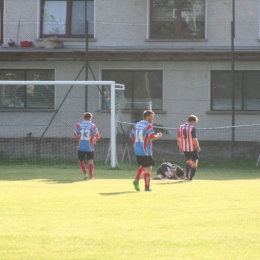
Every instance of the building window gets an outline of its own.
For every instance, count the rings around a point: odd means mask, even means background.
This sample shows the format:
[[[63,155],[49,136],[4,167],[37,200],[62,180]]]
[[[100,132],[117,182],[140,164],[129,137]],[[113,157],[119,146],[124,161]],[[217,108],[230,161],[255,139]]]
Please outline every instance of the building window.
[[[68,37],[85,38],[85,26],[86,18],[88,21],[88,36],[93,38],[94,34],[94,0],[55,0],[41,0],[41,37],[49,37],[55,35],[59,37]]]
[[[234,106],[235,110],[240,111],[247,111],[260,110],[260,71],[235,71],[234,74]],[[211,74],[211,97],[211,110],[232,110],[232,99],[233,95],[232,88],[232,71],[212,71]]]
[[[167,38],[172,39],[178,39],[185,38],[189,39],[194,38],[205,38],[205,10],[206,0],[150,0],[150,38],[159,38],[163,39]]]
[[[3,108],[29,109],[34,109],[38,108],[45,109],[54,109],[54,86],[46,85],[0,85],[0,107]],[[32,81],[49,80],[54,80],[54,70],[0,70],[0,80],[28,80]]]
[[[152,101],[152,109],[162,110],[163,84],[163,70],[102,70],[102,79],[110,81],[111,80],[117,83],[124,84],[125,88],[124,95],[127,102],[126,108],[131,109],[135,108],[138,109],[148,109],[149,100]],[[103,87],[103,110],[110,106],[109,102],[106,101],[110,99],[110,89],[107,87]]]

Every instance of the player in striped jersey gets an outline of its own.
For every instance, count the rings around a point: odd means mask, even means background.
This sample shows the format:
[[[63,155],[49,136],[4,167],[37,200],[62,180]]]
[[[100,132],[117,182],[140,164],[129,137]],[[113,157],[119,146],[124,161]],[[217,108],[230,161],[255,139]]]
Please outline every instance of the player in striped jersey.
[[[93,117],[91,113],[85,111],[84,116],[84,121],[81,122],[76,125],[73,136],[78,139],[78,155],[80,168],[81,168],[84,174],[84,180],[91,179],[92,179],[94,171],[94,146],[96,142],[100,137],[100,135],[96,126],[96,125],[91,122]],[[86,168],[84,161],[86,156],[87,157],[89,174],[88,176]]]
[[[144,172],[145,187],[145,191],[151,191],[150,186],[150,180],[152,168],[152,165],[154,165],[154,161],[152,155],[152,141],[156,140],[162,137],[162,133],[155,134],[153,128],[152,124],[154,120],[154,112],[150,110],[143,111],[143,120],[135,124],[130,133],[130,137],[134,139],[134,150],[137,160],[139,167],[135,180],[134,179],[133,184],[136,190],[140,192],[139,184],[139,180]]]
[[[186,123],[179,126],[177,137],[177,141],[179,148],[181,154],[185,154],[187,160],[186,163],[186,179],[190,180],[194,180],[193,179],[197,170],[199,154],[197,153],[201,151],[198,140],[196,137],[196,130],[194,126],[195,123],[198,122],[198,118],[194,115],[190,115]]]

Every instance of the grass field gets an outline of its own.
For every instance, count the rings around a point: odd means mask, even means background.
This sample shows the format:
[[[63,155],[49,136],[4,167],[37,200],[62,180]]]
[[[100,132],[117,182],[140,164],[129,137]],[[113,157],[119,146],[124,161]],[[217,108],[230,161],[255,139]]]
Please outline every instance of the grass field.
[[[214,260],[228,259],[233,260],[251,260],[260,259],[260,169],[253,166],[250,170],[209,167],[199,168],[194,181],[151,181],[152,192],[143,192],[143,180],[140,181],[141,192],[136,192],[133,188],[132,181],[135,175],[135,168],[130,167],[126,170],[110,170],[103,166],[95,169],[95,179],[88,181],[82,181],[82,172],[76,167],[53,168],[30,166],[0,166],[0,259],[4,260],[81,259],[95,260],[134,259],[140,260],[149,259],[164,260],[168,259],[195,260],[209,259]]]

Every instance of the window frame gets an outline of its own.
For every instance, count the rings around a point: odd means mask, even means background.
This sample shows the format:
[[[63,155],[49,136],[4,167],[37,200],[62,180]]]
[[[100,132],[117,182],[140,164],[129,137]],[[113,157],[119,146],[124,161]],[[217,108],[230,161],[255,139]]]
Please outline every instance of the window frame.
[[[241,111],[244,112],[256,111],[260,111],[260,106],[259,109],[247,109],[245,108],[246,104],[246,73],[256,73],[258,72],[260,77],[260,70],[237,70],[233,73],[240,73],[242,74],[242,78],[241,83],[242,84],[241,89],[241,93],[239,93],[241,96],[241,109],[236,109],[236,106],[234,110],[237,112]],[[216,72],[221,73],[221,72],[225,73],[229,72],[231,78],[232,74],[232,70],[211,70],[210,73],[210,78],[211,76],[210,83],[211,81],[210,91],[211,89],[210,98],[211,98],[210,103],[210,110],[215,112],[218,111],[231,111],[232,107],[231,109],[214,109],[213,104],[214,98],[213,100],[214,96],[213,85],[214,87],[213,80],[213,73]],[[231,98],[231,103],[232,101],[232,96]],[[232,86],[229,87],[232,89]]]
[[[19,86],[21,87],[23,92],[21,95],[24,99],[24,105],[23,107],[15,106],[12,107],[0,106],[0,110],[2,111],[7,110],[15,110],[24,111],[28,110],[32,111],[41,110],[54,110],[55,108],[55,85],[49,85],[47,86],[53,87],[53,98],[52,107],[40,107],[34,106],[28,107],[27,104],[28,99],[26,93],[27,89],[27,85],[7,85],[10,86]],[[53,69],[15,69],[1,68],[0,71],[20,72],[22,72],[24,75],[24,79],[22,80],[28,80],[28,72],[35,71],[53,72],[54,76],[54,81],[55,79],[55,70]],[[36,85],[36,87],[40,87],[42,85]]]
[[[102,80],[104,80],[104,71],[113,71],[120,72],[118,71],[125,72],[132,72],[131,79],[132,84],[134,81],[134,72],[161,72],[162,79],[162,83],[161,102],[161,108],[152,108],[153,110],[162,111],[164,106],[164,101],[163,96],[164,90],[163,92],[164,82],[164,78],[163,69],[122,69],[114,68],[110,69],[103,69],[101,70]],[[139,102],[134,100],[136,99],[134,95],[135,93],[135,87],[131,88],[131,107],[129,108],[124,108],[127,109],[131,110],[134,109],[144,109],[142,108],[138,108],[134,107],[134,102]],[[107,107],[104,107],[103,103],[104,99],[104,86],[102,89],[101,103],[102,109],[107,109]],[[153,98],[154,97],[151,97],[151,101]],[[116,83],[120,83],[122,82],[118,82]]]
[[[64,34],[43,34],[43,23],[44,7],[44,2],[49,0],[41,0],[40,4],[41,8],[40,13],[40,36],[41,38],[45,38],[53,36],[57,36],[60,38],[86,38],[85,33],[81,35],[73,34],[71,34],[71,27],[72,23],[71,19],[72,15],[72,2],[75,1],[80,1],[85,2],[85,0],[64,0],[62,1],[66,1],[67,12],[66,13],[66,33]],[[88,38],[94,38],[94,31],[93,29],[93,34],[88,33]],[[89,2],[94,2],[94,0],[86,0]],[[94,6],[94,14],[95,12],[95,4]],[[95,16],[93,14],[93,16],[95,20]],[[94,24],[94,19],[93,22]]]
[[[191,39],[205,40],[206,38],[206,34],[207,14],[207,0],[203,0],[205,1],[205,7],[204,26],[204,33],[202,37],[200,36],[195,36],[197,35],[191,36],[192,35],[185,36],[181,35],[181,1],[183,0],[175,0],[176,4],[176,14],[175,12],[176,17],[175,30],[176,34],[175,36],[159,35],[153,34],[153,1],[156,1],[154,0],[149,0],[149,5],[150,9],[149,16],[149,39],[168,40],[193,40]],[[164,0],[166,1],[168,0]]]

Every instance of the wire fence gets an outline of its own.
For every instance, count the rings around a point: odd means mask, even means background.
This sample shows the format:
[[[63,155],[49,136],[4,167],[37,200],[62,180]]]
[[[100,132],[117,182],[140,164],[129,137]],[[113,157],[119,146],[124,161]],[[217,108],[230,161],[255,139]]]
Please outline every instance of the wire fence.
[[[155,114],[155,124],[165,131],[159,155],[166,149],[168,156],[179,156],[176,150],[176,128],[185,121],[190,114],[194,114],[200,119],[197,124],[198,138],[208,146],[212,145],[217,157],[222,158],[225,153],[232,154],[234,149],[246,155],[256,156],[259,139],[260,92],[259,11],[260,5],[258,0],[235,0],[235,6],[233,0],[95,0],[79,1],[10,0],[0,2],[0,37],[1,43],[0,80],[86,80],[111,80],[125,85],[124,99],[126,103],[120,121],[133,123],[133,111],[150,108],[145,104],[151,103]],[[0,85],[0,134],[2,139],[23,138],[36,138],[38,133],[44,130],[50,119],[58,109],[70,87],[46,86],[32,86],[8,86]],[[105,87],[94,91],[86,87],[81,93],[75,92],[70,93],[56,119],[56,128],[64,128],[64,122],[72,122],[62,132],[60,138],[68,138],[74,125],[86,109],[101,115],[95,123],[103,128],[105,115],[102,111],[109,110],[105,103],[110,99],[110,94]],[[234,51],[235,59],[234,83],[232,86],[231,42],[231,23],[234,19],[235,25]],[[130,141],[125,142],[122,128],[118,125],[119,158],[125,151],[125,143],[131,148]],[[129,133],[129,125],[123,124],[125,134]],[[86,17],[88,21],[88,37],[86,37]],[[227,148],[215,148],[217,142]],[[7,146],[1,149],[2,154],[6,154]],[[232,106],[234,106],[234,118],[232,118]],[[105,152],[100,161],[107,157]],[[243,143],[246,148],[242,152]]]

